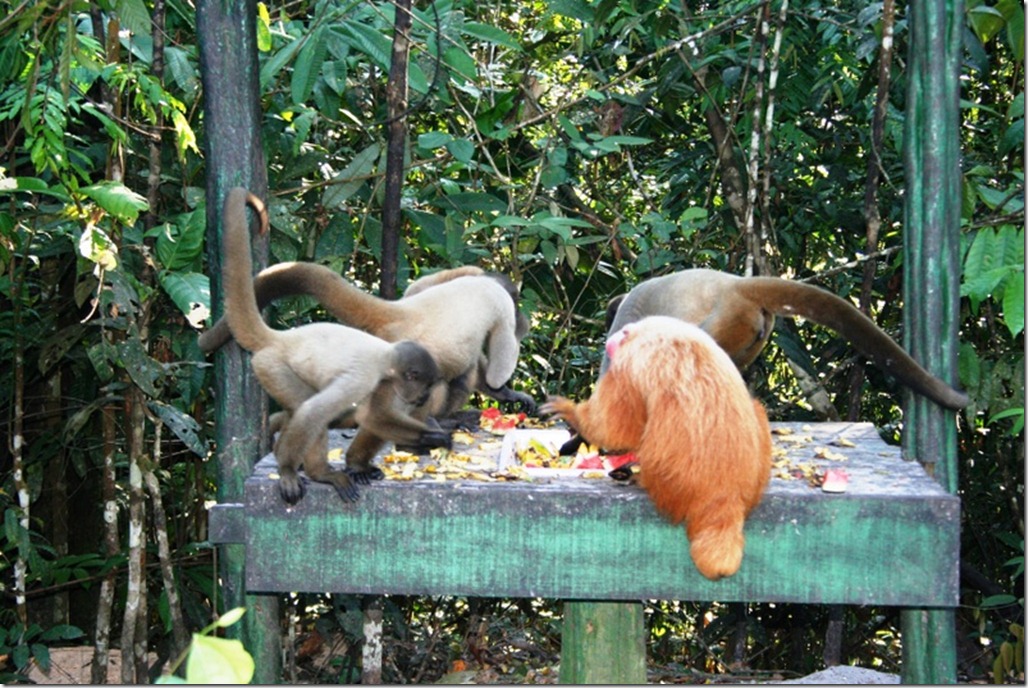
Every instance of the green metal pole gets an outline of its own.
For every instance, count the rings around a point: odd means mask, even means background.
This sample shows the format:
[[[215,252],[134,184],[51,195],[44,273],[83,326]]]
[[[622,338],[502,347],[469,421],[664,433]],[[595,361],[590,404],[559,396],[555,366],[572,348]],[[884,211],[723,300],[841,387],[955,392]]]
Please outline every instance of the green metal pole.
[[[912,0],[909,11],[910,41],[904,145],[906,183],[904,245],[904,343],[910,353],[934,374],[951,383],[956,381],[960,267],[959,263],[961,179],[959,125],[959,82],[964,4],[959,0]],[[956,682],[956,646],[954,609],[948,608],[903,610],[902,615],[903,664],[901,677],[905,683],[934,684]],[[957,446],[954,414],[921,397],[907,393],[903,445],[904,457],[922,462],[949,493],[957,492]]]
[[[267,196],[267,174],[261,139],[262,113],[260,105],[255,22],[257,11],[255,0],[199,0],[197,7],[197,27],[204,98],[204,142],[207,177],[207,250],[214,319],[223,313],[220,248],[222,235],[222,205],[230,188],[242,184],[261,197]],[[250,370],[249,358],[235,343],[222,348],[215,356],[215,424],[218,470],[218,501],[222,503],[242,502],[245,481],[257,459],[268,451],[267,398]],[[239,637],[255,658],[255,683],[274,683],[281,679],[281,658],[278,599],[275,595],[247,595],[245,591],[245,548],[241,545],[224,545],[219,556],[219,570],[222,610],[244,605],[248,609],[239,627],[228,630]],[[267,236],[254,238],[254,264],[261,267],[267,264]]]

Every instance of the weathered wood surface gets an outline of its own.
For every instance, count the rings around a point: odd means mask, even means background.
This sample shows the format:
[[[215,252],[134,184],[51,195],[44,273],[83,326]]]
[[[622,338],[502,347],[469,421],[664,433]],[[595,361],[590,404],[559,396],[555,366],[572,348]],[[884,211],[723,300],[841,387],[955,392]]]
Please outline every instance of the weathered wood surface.
[[[915,462],[904,461],[868,424],[831,423],[827,424],[773,424],[794,434],[775,437],[795,469],[805,464],[845,468],[850,477],[847,493],[829,494],[803,480],[773,477],[765,498],[747,522],[744,564],[736,575],[713,583],[699,575],[691,561],[685,531],[660,519],[642,488],[605,479],[570,478],[511,482],[464,480],[381,481],[364,489],[358,503],[344,504],[329,486],[313,484],[300,504],[289,509],[279,498],[273,456],[263,459],[247,482],[243,504],[216,506],[210,517],[213,542],[245,542],[248,591],[316,591],[387,594],[436,594],[559,598],[591,600],[676,599],[874,604],[934,607],[957,605],[960,499],[947,493]],[[479,449],[457,448],[498,456],[498,441]],[[836,459],[814,457],[818,448],[827,448]],[[334,432],[333,443],[345,442]]]

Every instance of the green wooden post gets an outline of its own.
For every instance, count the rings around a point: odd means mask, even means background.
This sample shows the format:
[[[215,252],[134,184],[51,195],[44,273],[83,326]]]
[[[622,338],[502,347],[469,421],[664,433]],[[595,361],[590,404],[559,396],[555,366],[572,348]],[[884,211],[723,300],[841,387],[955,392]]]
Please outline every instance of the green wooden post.
[[[906,348],[933,373],[950,382],[956,381],[956,339],[959,317],[959,221],[961,190],[959,138],[959,80],[964,4],[959,0],[916,0],[910,4],[910,40],[904,156],[906,177],[904,248],[904,335]],[[903,651],[902,679],[907,683],[950,683],[956,680],[955,618],[953,609],[908,609],[902,613]],[[926,399],[908,393],[903,444],[904,458],[920,460],[951,494],[957,491],[957,449],[954,415]]]
[[[638,602],[594,602],[574,601],[565,603],[561,651],[560,680],[561,684],[646,684],[645,626],[642,603]]]
[[[204,142],[207,170],[207,245],[213,316],[217,319],[222,313],[221,265],[222,209],[225,196],[232,186],[243,185],[264,198],[267,193],[267,175],[261,139],[262,112],[260,107],[255,24],[256,0],[201,0],[197,4],[197,28],[204,93]],[[250,370],[248,356],[235,344],[221,348],[215,358],[216,429],[218,472],[218,502],[242,502],[245,481],[257,459],[267,452],[267,399]],[[280,680],[281,668],[278,598],[273,595],[246,595],[244,580],[245,551],[242,545],[222,546],[219,569],[223,609],[244,606],[248,609],[240,627],[228,630],[239,637],[255,658],[255,682],[272,683]],[[267,236],[254,241],[254,263],[260,267],[267,263]]]

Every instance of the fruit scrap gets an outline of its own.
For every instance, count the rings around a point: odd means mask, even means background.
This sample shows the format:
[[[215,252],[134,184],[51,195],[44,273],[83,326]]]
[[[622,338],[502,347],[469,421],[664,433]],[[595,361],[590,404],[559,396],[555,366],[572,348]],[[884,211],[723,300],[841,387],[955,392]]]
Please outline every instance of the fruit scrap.
[[[817,447],[814,454],[816,458],[837,461],[847,461],[848,457],[836,452],[834,452],[826,447]]]
[[[844,468],[834,468],[825,470],[822,482],[821,487],[824,492],[835,493],[841,493],[846,491],[848,482],[848,475]]]
[[[491,407],[481,411],[479,421],[481,427],[490,432],[496,434],[502,434],[516,427],[527,418],[526,413],[504,414],[497,408]]]

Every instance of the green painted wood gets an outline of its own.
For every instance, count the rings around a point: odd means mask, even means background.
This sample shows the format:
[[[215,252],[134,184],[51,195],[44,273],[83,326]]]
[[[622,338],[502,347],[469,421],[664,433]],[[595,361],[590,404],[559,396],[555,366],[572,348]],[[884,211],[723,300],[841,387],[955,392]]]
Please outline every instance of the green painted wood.
[[[220,249],[222,232],[221,211],[225,197],[231,188],[241,184],[264,198],[267,192],[267,176],[260,133],[262,118],[260,106],[255,24],[256,0],[200,0],[197,4],[197,26],[204,97],[204,148],[207,172],[207,252],[214,318],[223,314]],[[215,355],[215,423],[218,452],[218,499],[226,503],[242,497],[244,482],[256,458],[267,452],[267,399],[252,374],[247,356],[235,345],[224,347]],[[278,597],[274,595],[246,595],[243,547],[227,546],[219,553],[222,610],[244,605],[248,610],[242,622],[227,631],[239,637],[255,656],[256,670],[254,680],[260,684],[280,681],[281,653],[279,645]],[[259,268],[267,263],[267,236],[254,240],[254,262]]]
[[[328,486],[311,485],[306,498],[291,508],[278,497],[273,456],[262,461],[248,482],[242,508],[212,511],[212,524],[223,518],[242,520],[246,538],[248,590],[260,591],[318,591],[385,594],[437,594],[601,600],[658,599],[955,606],[958,594],[959,500],[941,489],[916,462],[902,461],[897,448],[885,446],[869,424],[816,424],[807,431],[813,437],[808,453],[843,437],[859,446],[832,450],[846,455],[851,487],[846,494],[829,495],[800,481],[773,479],[766,497],[747,523],[747,549],[741,570],[734,576],[714,583],[699,575],[690,559],[685,531],[660,519],[642,488],[600,480],[568,479],[545,482],[386,481],[364,488],[360,502],[344,505]],[[211,533],[233,528],[218,524]],[[633,575],[623,575],[628,561]]]
[[[646,684],[646,631],[642,604],[638,602],[605,602],[569,601],[564,606],[559,683],[584,685],[603,684]]]
[[[910,41],[904,159],[906,176],[904,246],[904,343],[909,352],[930,371],[949,382],[956,381],[959,298],[960,205],[959,90],[963,4],[960,0],[917,0],[909,5]],[[906,609],[902,616],[903,655],[902,678],[905,683],[935,684],[956,682],[956,645],[954,612],[950,609]],[[904,456],[928,464],[938,481],[951,493],[956,493],[958,477],[956,431],[953,414],[923,398],[908,394],[903,442]]]

